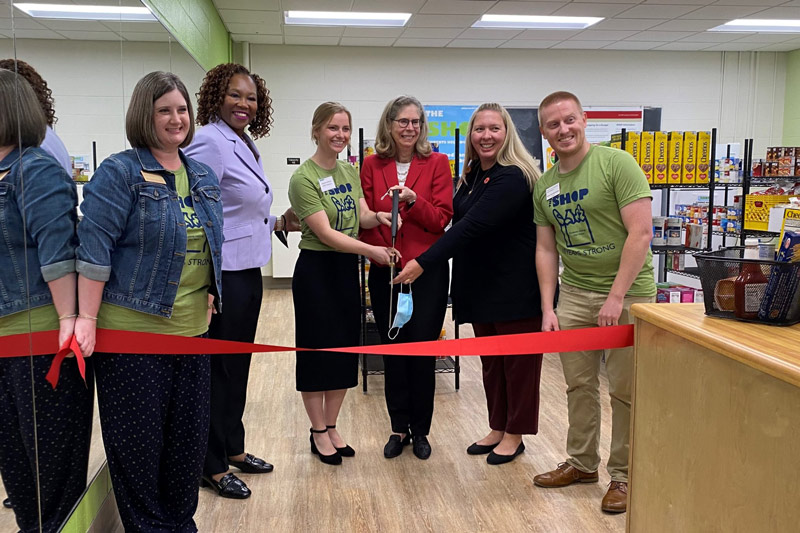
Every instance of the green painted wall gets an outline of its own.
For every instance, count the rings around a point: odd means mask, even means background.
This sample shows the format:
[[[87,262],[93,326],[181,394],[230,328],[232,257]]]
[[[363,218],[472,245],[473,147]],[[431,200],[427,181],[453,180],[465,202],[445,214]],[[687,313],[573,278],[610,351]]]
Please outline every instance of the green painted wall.
[[[800,146],[800,49],[787,53],[787,66],[785,91],[783,135],[782,144],[785,146]]]
[[[211,0],[142,0],[175,38],[200,65],[207,70],[219,64],[231,61],[231,41],[230,36]]]

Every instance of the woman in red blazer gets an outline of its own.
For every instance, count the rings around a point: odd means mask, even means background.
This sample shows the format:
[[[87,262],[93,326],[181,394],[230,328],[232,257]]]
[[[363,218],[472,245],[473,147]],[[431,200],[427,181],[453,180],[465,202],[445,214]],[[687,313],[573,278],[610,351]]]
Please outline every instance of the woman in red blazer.
[[[424,108],[415,97],[401,96],[387,103],[380,119],[376,137],[376,154],[366,158],[361,173],[362,186],[366,203],[372,211],[392,211],[391,190],[399,190],[401,226],[397,233],[395,247],[400,253],[404,263],[415,258],[442,236],[452,217],[453,184],[449,161],[446,155],[433,152],[427,137],[428,129]],[[413,439],[413,452],[419,459],[428,459],[432,450],[427,438],[433,414],[435,382],[435,357],[384,356],[386,402],[393,432],[384,448],[385,458],[397,457]],[[449,268],[447,262],[425,272],[413,285],[413,314],[394,339],[389,338],[390,321],[394,320],[400,285],[391,286],[390,267],[372,260],[368,280],[372,306],[382,343],[436,340],[440,334],[446,309],[449,284]],[[391,247],[391,229],[383,225],[362,232],[361,239],[371,245]],[[390,310],[390,290],[394,291]]]

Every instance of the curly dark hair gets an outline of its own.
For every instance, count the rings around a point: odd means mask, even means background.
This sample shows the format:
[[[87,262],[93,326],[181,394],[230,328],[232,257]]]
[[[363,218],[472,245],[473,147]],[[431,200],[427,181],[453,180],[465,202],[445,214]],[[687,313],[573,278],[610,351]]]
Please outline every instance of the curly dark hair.
[[[48,87],[46,82],[30,64],[18,59],[0,59],[0,68],[14,72],[23,77],[32,87],[36,95],[46,119],[48,126],[52,126],[57,121],[54,108],[54,100],[52,96],[52,91]]]
[[[269,95],[269,91],[263,79],[256,74],[250,73],[248,69],[240,64],[227,63],[218,65],[207,72],[197,96],[198,105],[196,122],[200,125],[205,125],[219,116],[218,112],[224,101],[228,86],[232,77],[237,74],[243,74],[249,76],[256,85],[257,93],[257,110],[255,116],[248,126],[248,130],[254,139],[268,135],[273,122],[272,115],[272,100]]]

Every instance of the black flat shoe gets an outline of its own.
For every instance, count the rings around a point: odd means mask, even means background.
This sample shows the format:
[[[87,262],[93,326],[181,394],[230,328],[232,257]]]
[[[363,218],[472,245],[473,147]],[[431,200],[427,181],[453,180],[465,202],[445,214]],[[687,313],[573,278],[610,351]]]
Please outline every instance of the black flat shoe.
[[[12,508],[12,504],[10,500],[10,498],[5,498],[2,503],[4,508]]]
[[[348,445],[344,445],[346,446],[340,448],[334,446],[338,453],[343,457],[353,457],[355,454],[355,450]],[[327,429],[335,429],[335,425],[330,426],[326,426]]]
[[[426,460],[430,457],[432,450],[427,438],[427,436],[413,436],[413,452],[416,457],[422,460]]]
[[[250,454],[245,454],[245,459],[242,461],[238,461],[228,460],[229,465],[236,467],[245,473],[255,474],[268,473],[273,471],[273,465],[265,461]]]
[[[475,443],[471,444],[467,449],[467,453],[470,455],[484,455],[490,453],[500,442],[490,445],[482,445]]]
[[[404,438],[401,439],[400,435],[394,434],[390,436],[390,437],[384,448],[384,457],[388,459],[396,457],[402,454],[403,448],[411,442],[411,435],[407,433]]]
[[[515,452],[511,455],[503,455],[495,453],[494,451],[490,452],[487,458],[487,463],[491,465],[497,465],[504,464],[510,462],[524,451],[525,448],[524,443],[521,442]]]
[[[218,492],[219,495],[225,498],[236,499],[246,499],[251,496],[251,492],[244,482],[242,481],[232,473],[228,473],[218,481],[214,481],[212,477],[204,475],[202,478],[201,486],[206,487],[210,487]]]
[[[324,455],[320,453],[316,445],[314,440],[313,433],[327,433],[327,428],[323,430],[316,430],[311,427],[310,431],[313,435],[310,435],[310,447],[311,453],[317,455],[322,462],[326,464],[333,465],[341,465],[342,461],[342,457],[338,451],[330,455]]]

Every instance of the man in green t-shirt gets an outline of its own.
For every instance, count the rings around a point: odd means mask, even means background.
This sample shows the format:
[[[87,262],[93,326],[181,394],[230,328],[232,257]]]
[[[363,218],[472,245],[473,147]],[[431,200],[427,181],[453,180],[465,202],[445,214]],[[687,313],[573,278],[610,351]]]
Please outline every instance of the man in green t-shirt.
[[[558,91],[545,98],[539,108],[540,131],[559,157],[559,161],[538,180],[533,193],[535,220],[537,227],[536,265],[542,300],[542,331],[631,324],[630,307],[633,303],[654,301],[656,291],[649,245],[652,237],[650,188],[636,161],[627,152],[589,144],[585,136],[586,116],[576,95]],[[600,420],[599,373],[604,350],[562,353],[561,357],[567,388],[569,423],[567,442],[568,459],[553,471],[534,477],[534,483],[542,487],[564,487],[574,482],[598,482]],[[610,455],[607,466],[612,481],[600,507],[607,512],[625,512],[627,507],[628,460],[633,352],[631,347],[606,351],[605,361],[612,407],[612,434]],[[557,310],[553,305],[558,280],[559,256],[564,267]]]

